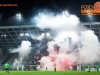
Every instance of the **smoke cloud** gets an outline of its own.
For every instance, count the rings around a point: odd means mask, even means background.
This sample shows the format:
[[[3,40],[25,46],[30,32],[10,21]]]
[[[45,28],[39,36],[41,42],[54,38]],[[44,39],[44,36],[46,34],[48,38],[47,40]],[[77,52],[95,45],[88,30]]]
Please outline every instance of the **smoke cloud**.
[[[69,15],[67,16],[63,14],[58,14],[54,15],[53,13],[46,13],[41,16],[37,16],[32,19],[33,20],[36,22],[36,26],[42,29],[48,28],[54,31],[56,31],[52,33],[56,33],[55,37],[53,37],[53,40],[48,42],[48,47],[47,51],[49,52],[49,55],[41,58],[40,62],[41,62],[42,67],[43,71],[47,66],[48,68],[48,70],[53,70],[53,67],[55,63],[57,66],[57,70],[63,70],[68,69],[70,65],[81,64],[86,64],[90,63],[92,64],[96,62],[99,62],[100,60],[99,58],[100,54],[99,49],[100,51],[100,45],[99,41],[97,37],[92,30],[90,30],[86,28],[82,25],[81,24],[80,20],[79,19],[76,15]]]
[[[27,59],[29,54],[30,54],[31,48],[31,43],[28,41],[22,41],[21,46],[19,48],[12,50],[13,53],[16,52],[20,53],[19,54],[18,58],[15,59],[13,65],[14,67],[19,66],[19,67],[22,66],[24,60]]]

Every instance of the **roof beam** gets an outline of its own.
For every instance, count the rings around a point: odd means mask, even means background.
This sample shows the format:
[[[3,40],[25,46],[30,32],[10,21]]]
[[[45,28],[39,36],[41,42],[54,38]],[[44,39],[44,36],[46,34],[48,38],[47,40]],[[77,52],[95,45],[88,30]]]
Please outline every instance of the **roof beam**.
[[[36,27],[36,25],[19,25],[21,26],[17,25],[13,25],[15,26],[0,26],[0,29],[13,28],[21,28],[32,27]],[[82,22],[79,24],[87,25],[91,25],[89,24],[93,25],[97,25],[100,24],[100,22]]]

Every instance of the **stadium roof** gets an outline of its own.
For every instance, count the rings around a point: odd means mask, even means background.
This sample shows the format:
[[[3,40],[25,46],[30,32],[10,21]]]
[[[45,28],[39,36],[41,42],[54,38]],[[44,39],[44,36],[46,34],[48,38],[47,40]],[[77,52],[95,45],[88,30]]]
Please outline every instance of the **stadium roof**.
[[[36,40],[38,39],[33,38],[35,34],[36,35],[39,35],[43,33],[49,32],[50,34],[54,35],[53,31],[49,30],[51,29],[46,29],[42,30],[33,25],[24,25],[18,26],[20,25],[17,25],[13,26],[0,26],[0,48],[4,48],[8,49],[11,48],[15,48],[19,46],[20,46],[22,40],[27,40],[31,42],[33,44],[31,45],[38,44],[40,41]],[[94,31],[94,32],[98,37],[100,41],[100,22],[90,22],[92,23],[88,22],[85,22],[81,24],[83,24],[83,25],[90,29]],[[44,41],[42,41],[42,42],[46,42]]]

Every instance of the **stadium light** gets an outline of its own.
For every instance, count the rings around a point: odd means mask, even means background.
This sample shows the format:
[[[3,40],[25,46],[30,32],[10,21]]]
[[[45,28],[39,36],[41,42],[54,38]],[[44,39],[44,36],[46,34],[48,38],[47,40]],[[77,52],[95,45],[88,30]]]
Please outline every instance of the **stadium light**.
[[[3,37],[3,35],[0,36]]]
[[[63,11],[63,15],[69,16],[69,15],[68,11]]]
[[[1,37],[6,37],[7,35],[6,34],[2,34]]]
[[[43,15],[43,13],[39,13],[39,15]]]
[[[20,33],[20,36],[24,36],[24,33]]]
[[[29,36],[29,33],[25,33],[24,35],[24,33],[20,33],[20,36]]]
[[[45,36],[44,32],[43,34],[42,32],[41,36]]]
[[[19,22],[19,27],[20,25],[20,21],[22,18],[21,14],[19,13],[17,14],[16,15],[16,16]]]
[[[46,33],[46,36],[50,36],[50,33]]]
[[[27,36],[29,36],[29,34],[27,33],[24,34]]]
[[[89,21],[91,26],[91,21],[93,20],[93,16],[92,15],[88,15]]]
[[[87,13],[90,20],[92,19],[92,14],[88,12],[90,11],[88,10],[87,9]]]
[[[6,37],[6,34],[4,34],[4,37]]]
[[[39,16],[43,16],[43,13],[39,13]]]
[[[20,32],[20,37],[22,35]]]
[[[93,16],[92,15],[88,15],[89,19],[92,20],[93,18]]]
[[[16,17],[19,19],[21,19],[21,14],[16,14]]]

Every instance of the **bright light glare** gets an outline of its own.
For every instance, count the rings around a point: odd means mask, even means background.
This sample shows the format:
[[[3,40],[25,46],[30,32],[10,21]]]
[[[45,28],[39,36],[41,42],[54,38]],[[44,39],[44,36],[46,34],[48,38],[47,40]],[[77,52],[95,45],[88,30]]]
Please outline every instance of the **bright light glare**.
[[[6,34],[3,35],[6,37]]]
[[[22,33],[20,33],[20,36],[24,36],[24,34]]]
[[[92,15],[88,15],[89,18],[92,18]]]
[[[3,37],[3,36],[6,37],[6,34],[0,36]]]
[[[15,15],[18,17],[18,14]]]
[[[20,18],[21,14],[19,14],[19,16]]]
[[[67,15],[68,16],[69,15],[68,11],[63,11],[63,15]]]
[[[29,34],[27,33],[24,34],[27,36],[29,36]]]
[[[43,14],[44,13],[39,13],[39,16],[42,16]]]
[[[93,20],[93,16],[89,14],[86,16],[88,17],[90,22]]]
[[[20,19],[21,18],[21,14],[16,14],[16,17]]]
[[[50,34],[48,33],[46,33],[46,36],[50,36]]]
[[[2,34],[1,37],[3,36]]]
[[[42,33],[41,36],[44,36],[46,34]]]

